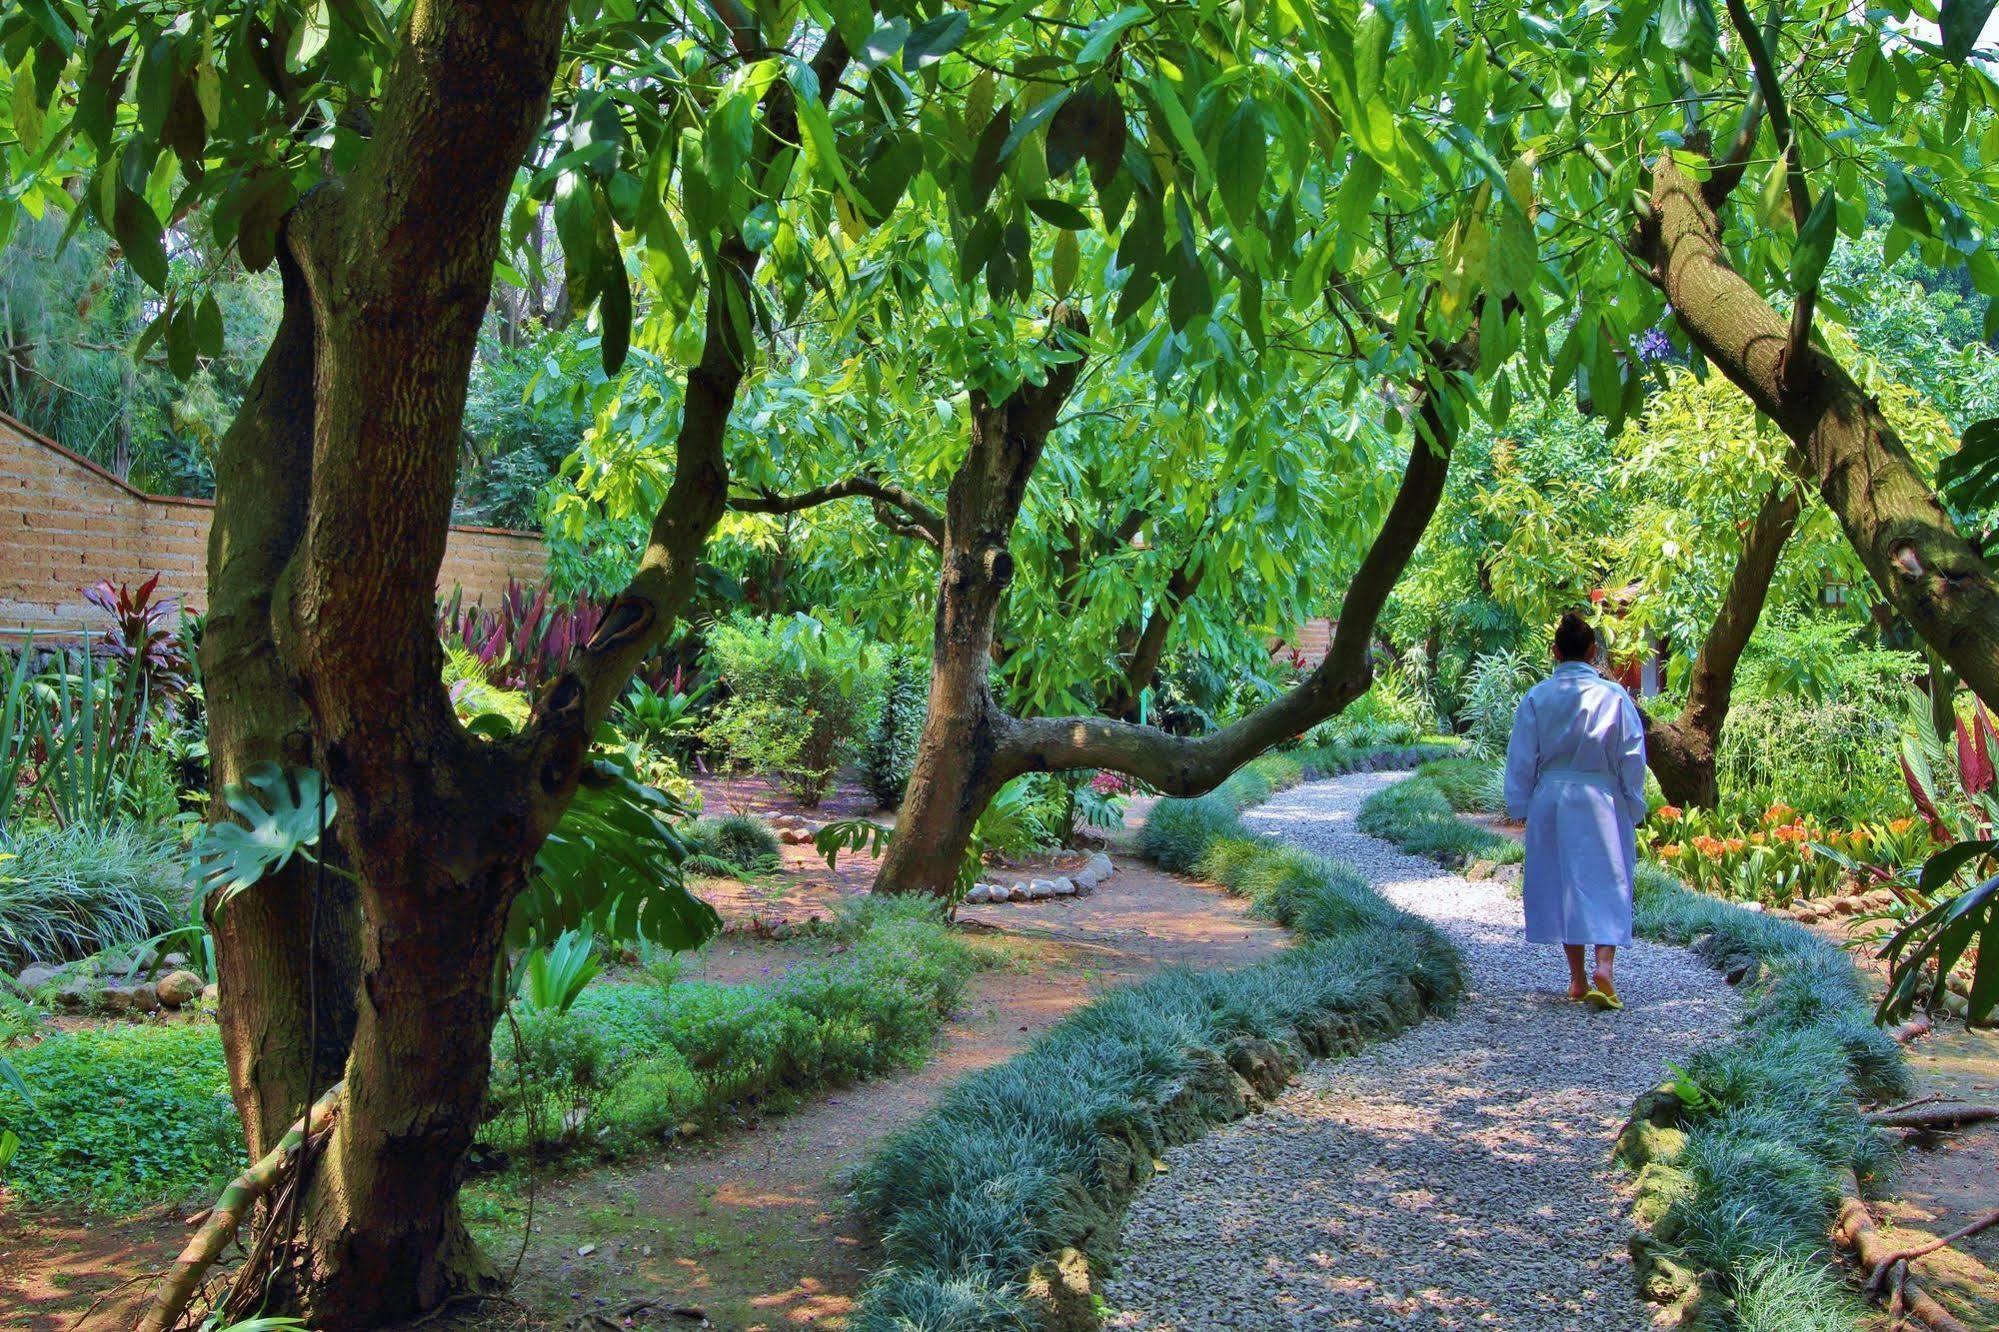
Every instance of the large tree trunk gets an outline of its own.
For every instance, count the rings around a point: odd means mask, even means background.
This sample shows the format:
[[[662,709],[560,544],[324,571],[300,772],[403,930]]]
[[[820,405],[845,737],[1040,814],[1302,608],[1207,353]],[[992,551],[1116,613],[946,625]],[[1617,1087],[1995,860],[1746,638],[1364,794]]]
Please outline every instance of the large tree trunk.
[[[1648,762],[1669,803],[1711,808],[1719,802],[1716,762],[1722,731],[1730,704],[1736,668],[1760,618],[1782,550],[1795,525],[1801,506],[1795,485],[1781,480],[1767,493],[1747,532],[1731,581],[1693,665],[1687,701],[1678,718],[1662,722],[1641,711],[1645,723]]]
[[[989,674],[996,618],[1014,569],[1010,540],[1033,472],[1082,366],[1081,356],[1053,368],[1042,385],[1023,384],[996,406],[980,390],[971,391],[971,446],[950,482],[943,526],[929,706],[897,827],[875,880],[875,892],[949,891],[979,816],[1007,778],[996,773],[997,727],[1004,717],[990,693]],[[1051,318],[1050,340],[1088,331],[1081,313],[1065,304]]]
[[[234,818],[219,794],[259,763],[314,765],[309,716],[272,637],[272,592],[303,531],[311,469],[313,358],[311,313],[300,275],[287,254],[282,265],[284,307],[279,329],[217,454],[218,493],[208,552],[209,612],[201,649],[213,791],[211,820]],[[351,883],[337,875],[318,876],[303,861],[297,861],[208,914],[221,980],[218,1019],[233,1090],[253,1161],[267,1154],[312,1098],[341,1077],[352,1035],[359,970],[358,905]]]
[[[1672,303],[1676,318],[1694,344],[1788,436],[1802,453],[1807,471],[1885,597],[1988,704],[1999,704],[1999,584],[1987,563],[1956,529],[1875,400],[1829,355],[1807,341],[1792,355],[1789,323],[1728,263],[1717,216],[1695,181],[1666,153],[1654,164],[1651,206],[1632,244]]]

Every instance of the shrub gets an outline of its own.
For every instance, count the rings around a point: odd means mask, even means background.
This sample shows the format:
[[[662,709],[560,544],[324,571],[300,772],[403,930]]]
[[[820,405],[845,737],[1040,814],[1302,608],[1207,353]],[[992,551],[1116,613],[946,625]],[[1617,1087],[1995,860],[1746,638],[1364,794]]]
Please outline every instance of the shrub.
[[[787,620],[763,621],[740,616],[710,632],[708,652],[731,693],[704,733],[742,767],[777,778],[809,808],[818,804],[840,763],[850,757],[871,726],[878,701],[878,653],[858,634],[799,614]]]
[[[764,823],[750,815],[733,814],[719,819],[703,819],[696,822],[685,834],[690,853],[716,863],[716,867],[731,877],[760,872],[774,867],[779,855],[779,840]]]
[[[860,901],[838,912],[828,930],[850,948],[826,961],[806,964],[766,983],[738,986],[702,983],[596,985],[584,990],[568,1012],[519,1012],[519,1042],[504,1022],[494,1036],[493,1119],[482,1132],[485,1142],[502,1150],[554,1151],[585,1145],[610,1155],[634,1149],[680,1123],[707,1121],[733,1103],[781,1104],[817,1087],[845,1083],[920,1060],[947,1013],[957,1002],[975,959],[948,930],[938,904],[926,898],[916,901]]]
[[[1908,812],[1909,801],[1898,765],[1900,710],[1850,698],[1815,699],[1765,693],[1734,701],[1716,755],[1716,776],[1729,803],[1760,809],[1780,802],[1816,818],[1843,823],[1881,820]]]
[[[1418,775],[1430,781],[1444,797],[1454,811],[1493,814],[1504,813],[1504,776],[1502,764],[1493,760],[1453,757],[1424,763],[1418,770]]]
[[[148,938],[178,923],[185,894],[174,844],[162,836],[130,825],[108,824],[36,829],[16,839],[11,848],[17,858],[0,864],[0,967],[15,969],[32,961],[59,962],[87,956],[103,949]]]
[[[1467,725],[1466,740],[1473,753],[1482,757],[1497,757],[1505,754],[1517,708],[1529,689],[1542,678],[1541,662],[1524,648],[1510,648],[1481,655],[1471,665],[1460,719]]]
[[[82,1202],[105,1209],[126,1210],[163,1201],[213,1200],[217,1187],[244,1166],[244,1151],[217,1032],[211,1025],[119,1026],[57,1034],[7,1055],[36,1097],[31,1110],[0,1079],[0,1128],[13,1129],[23,1144],[12,1168],[13,1186],[26,1202]]]
[[[899,809],[911,773],[927,711],[929,663],[925,654],[909,649],[895,650],[882,673],[880,703],[863,752],[862,771],[867,788],[882,809]]]

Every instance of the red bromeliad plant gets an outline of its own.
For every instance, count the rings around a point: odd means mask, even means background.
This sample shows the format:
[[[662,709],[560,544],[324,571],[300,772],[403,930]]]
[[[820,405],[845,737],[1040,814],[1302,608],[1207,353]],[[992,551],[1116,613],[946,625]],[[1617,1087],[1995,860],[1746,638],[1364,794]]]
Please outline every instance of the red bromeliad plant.
[[[84,599],[113,617],[102,641],[112,656],[123,662],[137,662],[149,697],[162,700],[186,691],[189,681],[189,666],[179,631],[179,602],[170,596],[156,596],[161,575],[157,573],[136,588],[104,579],[83,590]]]
[[[462,590],[439,607],[439,633],[448,646],[461,647],[476,656],[494,684],[507,689],[534,691],[561,672],[575,650],[589,639],[602,618],[601,608],[582,600],[566,604],[554,603],[549,585],[533,589],[511,579],[496,609],[462,605]]]

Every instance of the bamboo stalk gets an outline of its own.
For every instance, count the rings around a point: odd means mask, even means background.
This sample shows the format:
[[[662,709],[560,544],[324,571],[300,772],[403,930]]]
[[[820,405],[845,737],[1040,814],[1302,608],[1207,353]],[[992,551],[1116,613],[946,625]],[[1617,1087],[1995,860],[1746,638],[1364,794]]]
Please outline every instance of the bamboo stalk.
[[[151,1306],[137,1325],[136,1332],[167,1332],[179,1321],[197,1291],[204,1273],[215,1263],[251,1208],[285,1176],[285,1171],[308,1136],[318,1134],[331,1124],[345,1081],[334,1083],[300,1120],[295,1122],[268,1154],[236,1177],[222,1192],[213,1209],[167,1273]]]

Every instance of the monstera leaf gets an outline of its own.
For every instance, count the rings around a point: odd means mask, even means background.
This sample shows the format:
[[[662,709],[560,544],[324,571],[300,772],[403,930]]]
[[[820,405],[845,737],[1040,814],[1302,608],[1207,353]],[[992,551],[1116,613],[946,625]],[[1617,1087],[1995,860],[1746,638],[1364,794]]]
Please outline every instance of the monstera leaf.
[[[317,770],[265,762],[246,770],[243,782],[226,786],[222,798],[243,822],[221,821],[205,825],[194,847],[194,874],[201,894],[218,893],[217,906],[276,871],[317,843],[336,813],[336,799]]]
[[[537,855],[529,888],[513,902],[507,929],[508,942],[517,948],[585,927],[611,939],[646,939],[674,951],[697,947],[721,927],[715,910],[688,892],[680,869],[687,850],[671,824],[686,812],[674,799],[638,779],[628,755],[621,750],[597,751],[574,798]]]

